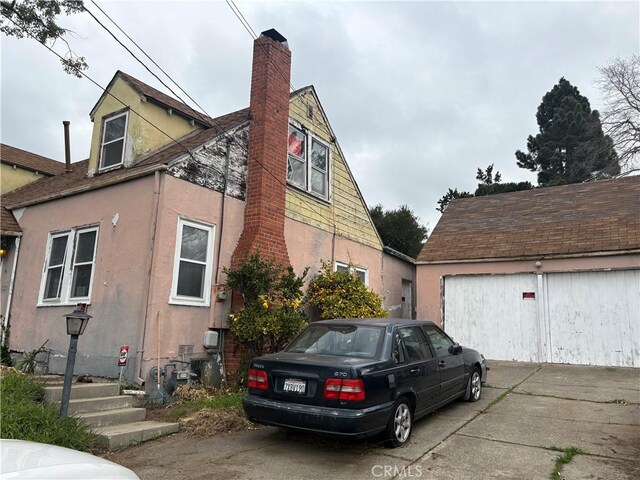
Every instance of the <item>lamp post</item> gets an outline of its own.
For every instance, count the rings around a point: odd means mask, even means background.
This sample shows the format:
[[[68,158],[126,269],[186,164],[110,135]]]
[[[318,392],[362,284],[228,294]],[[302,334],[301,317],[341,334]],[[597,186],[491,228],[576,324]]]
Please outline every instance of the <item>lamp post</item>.
[[[71,390],[71,385],[73,376],[75,361],[77,350],[78,337],[83,334],[89,320],[93,316],[86,314],[87,304],[78,304],[73,312],[63,316],[66,318],[67,333],[70,337],[70,343],[69,347],[61,402],[60,413],[60,417],[66,417],[67,413]]]

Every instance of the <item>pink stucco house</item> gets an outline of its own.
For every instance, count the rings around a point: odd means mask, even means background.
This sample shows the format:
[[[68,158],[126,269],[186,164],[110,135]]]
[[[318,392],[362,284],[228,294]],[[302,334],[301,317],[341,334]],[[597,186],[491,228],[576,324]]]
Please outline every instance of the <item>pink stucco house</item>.
[[[128,344],[130,361],[124,376],[130,381],[148,381],[150,368],[157,363],[156,345],[159,341],[161,362],[178,357],[194,361],[205,360],[222,375],[236,367],[228,335],[228,315],[232,296],[226,294],[224,268],[235,265],[253,248],[294,267],[297,274],[311,266],[311,277],[327,259],[340,269],[351,263],[367,285],[385,297],[385,307],[395,316],[414,316],[414,261],[383,247],[367,208],[313,86],[290,92],[288,79],[292,57],[285,38],[272,29],[255,40],[249,108],[212,119],[123,72],[117,72],[89,115],[94,126],[89,159],[71,164],[70,170],[35,182],[2,196],[2,206],[11,211],[22,232],[20,243],[12,244],[2,264],[2,303],[7,306],[11,348],[30,350],[49,340],[48,372],[64,372],[68,342],[62,318],[78,302],[88,303],[93,318],[80,342],[75,373],[116,376],[119,347]],[[203,334],[209,331],[219,332],[219,353],[212,355],[202,347]]]

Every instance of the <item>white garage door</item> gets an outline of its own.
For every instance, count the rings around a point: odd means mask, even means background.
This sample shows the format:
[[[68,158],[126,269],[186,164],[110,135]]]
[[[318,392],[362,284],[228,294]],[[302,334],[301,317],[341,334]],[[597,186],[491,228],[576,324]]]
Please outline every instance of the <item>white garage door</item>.
[[[621,271],[556,273],[546,275],[546,287],[548,291],[548,314],[551,338],[551,361],[555,363],[630,366],[640,367],[640,270],[635,270]]]
[[[640,270],[577,272],[542,274],[445,276],[444,287],[444,329],[460,343],[477,349],[490,359],[640,367]]]

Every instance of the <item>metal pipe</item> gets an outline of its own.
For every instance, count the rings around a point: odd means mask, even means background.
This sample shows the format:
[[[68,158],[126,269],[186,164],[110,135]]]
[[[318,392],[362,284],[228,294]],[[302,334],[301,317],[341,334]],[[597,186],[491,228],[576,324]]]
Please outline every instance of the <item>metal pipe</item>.
[[[66,367],[64,378],[64,382],[60,410],[60,417],[67,417],[68,406],[70,397],[72,380],[74,369],[77,350],[77,346],[79,335],[71,335]]]
[[[69,135],[69,131],[70,121],[63,121],[64,131],[65,155],[65,172],[72,172],[71,164],[70,141]]]
[[[137,364],[137,380],[140,385],[145,381],[142,375],[142,365],[145,343],[147,322],[151,291],[152,272],[154,251],[160,198],[160,172],[156,171],[154,175],[154,186],[151,222],[149,230],[150,241],[149,246],[149,253],[146,266],[147,277],[144,287],[144,292],[142,297],[145,301],[143,309],[143,313],[138,334],[137,354],[136,358]]]
[[[13,262],[8,294],[7,298],[7,302],[5,314],[3,321],[2,339],[2,343],[4,346],[6,339],[6,335],[9,322],[10,310],[11,306],[14,287],[16,272],[16,270],[19,254],[21,237],[15,237],[15,252],[13,256]]]

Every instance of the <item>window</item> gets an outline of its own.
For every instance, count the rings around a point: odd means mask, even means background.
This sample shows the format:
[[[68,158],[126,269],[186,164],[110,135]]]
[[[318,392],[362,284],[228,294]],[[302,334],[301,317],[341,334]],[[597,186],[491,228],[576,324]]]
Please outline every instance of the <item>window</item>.
[[[435,351],[436,357],[441,357],[446,356],[450,354],[449,349],[454,344],[445,333],[434,327],[427,327],[427,332]]]
[[[379,327],[356,325],[311,325],[302,334],[293,340],[286,350],[289,352],[356,357],[372,358],[377,357],[384,338],[384,329]]]
[[[123,164],[128,116],[128,112],[124,112],[104,120],[101,146],[100,165],[100,169],[106,169]]]
[[[178,222],[175,257],[173,281],[170,303],[186,305],[203,306],[209,306],[210,301],[211,279],[213,248],[214,226],[197,223],[180,218]]]
[[[95,262],[95,256],[98,232],[98,227],[73,229],[65,232],[53,233],[49,235],[45,264],[41,284],[39,299],[40,305],[76,303],[79,301],[90,302],[92,280]]]
[[[335,269],[337,271],[350,271],[354,273],[361,279],[364,284],[368,286],[368,269],[361,267],[356,266],[347,264],[342,262],[336,262]]]
[[[301,130],[291,125],[289,126],[288,149],[287,180],[290,184],[328,201],[329,195],[329,147],[324,143],[310,134],[306,134]]]
[[[413,327],[409,327],[399,328],[399,332],[405,346],[410,363],[411,362],[419,361],[433,358],[431,351],[424,334],[420,327],[417,326]]]

